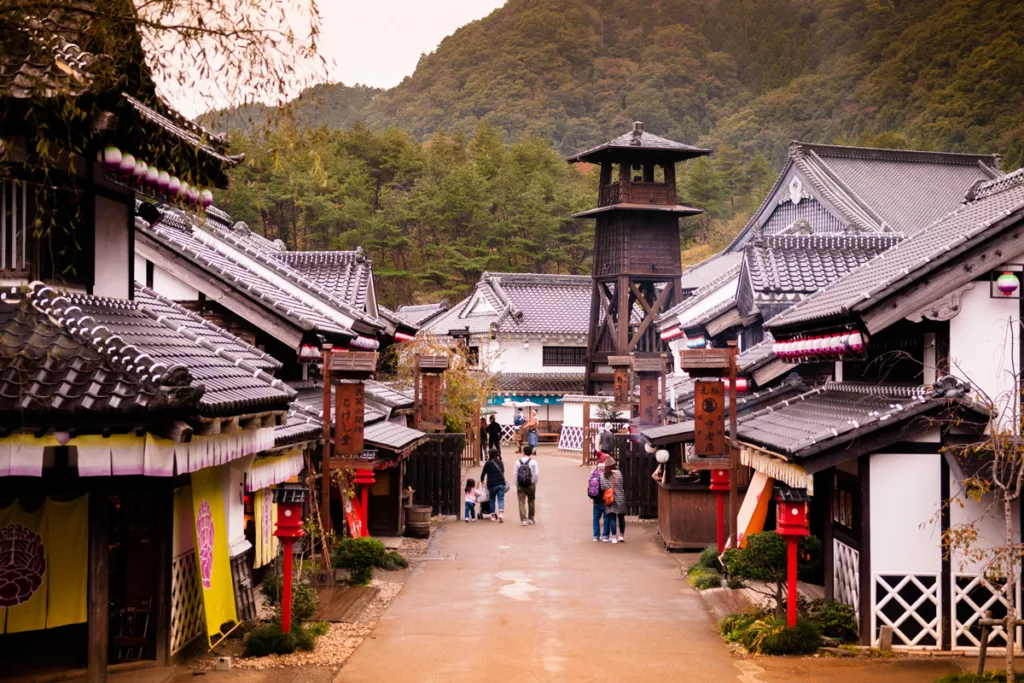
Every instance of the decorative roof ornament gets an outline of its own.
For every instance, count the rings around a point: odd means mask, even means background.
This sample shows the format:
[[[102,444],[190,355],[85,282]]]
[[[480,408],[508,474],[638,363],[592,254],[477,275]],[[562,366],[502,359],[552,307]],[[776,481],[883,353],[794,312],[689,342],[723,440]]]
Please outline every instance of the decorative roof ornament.
[[[640,146],[642,143],[641,139],[644,132],[644,124],[640,121],[634,121],[633,123],[632,138],[629,143],[634,146]]]
[[[790,202],[794,205],[798,205],[802,198],[803,189],[801,180],[798,177],[794,176],[789,183],[788,188]]]

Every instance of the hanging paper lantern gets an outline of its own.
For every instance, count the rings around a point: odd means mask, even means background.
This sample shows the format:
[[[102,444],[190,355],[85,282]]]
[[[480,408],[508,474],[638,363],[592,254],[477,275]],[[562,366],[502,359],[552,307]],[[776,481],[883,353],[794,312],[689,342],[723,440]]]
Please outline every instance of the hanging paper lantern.
[[[169,186],[170,180],[170,176],[167,171],[161,170],[158,174],[157,185],[157,189],[161,192],[167,192]]]
[[[145,180],[146,184],[152,187],[156,187],[159,178],[160,170],[155,166],[149,166],[146,171]]]
[[[854,353],[860,353],[864,351],[865,345],[863,337],[860,332],[855,332],[850,335],[850,347]]]
[[[205,188],[200,191],[199,196],[199,203],[203,208],[207,208],[213,204],[213,195],[211,190]]]
[[[120,150],[112,145],[109,145],[103,149],[103,162],[108,169],[115,170],[119,168],[122,160],[122,154]]]
[[[181,186],[181,180],[176,176],[170,176],[167,191],[171,197],[175,197],[179,194]]]
[[[119,170],[122,175],[126,177],[129,177],[133,175],[135,167],[135,159],[133,155],[129,154],[123,154],[119,166]]]
[[[1020,283],[1019,279],[1013,272],[1005,271],[997,278],[996,283],[997,287],[1002,294],[1008,297],[1018,290]]]
[[[184,181],[181,181],[179,192],[179,198],[184,201],[187,201],[189,196],[190,187],[188,183]]]
[[[135,163],[133,174],[134,180],[138,183],[144,182],[148,168],[147,164],[139,158]]]
[[[188,199],[191,204],[196,204],[199,200],[199,191],[197,187],[192,187],[189,191],[189,195]]]

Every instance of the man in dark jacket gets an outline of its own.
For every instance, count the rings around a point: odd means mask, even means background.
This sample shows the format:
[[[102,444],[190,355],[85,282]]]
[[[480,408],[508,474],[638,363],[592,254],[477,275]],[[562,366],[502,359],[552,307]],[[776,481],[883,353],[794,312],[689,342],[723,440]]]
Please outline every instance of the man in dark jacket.
[[[489,423],[487,427],[487,431],[489,443],[489,449],[496,449],[500,454],[501,448],[502,429],[500,424],[496,422],[495,416],[491,414]]]
[[[499,452],[492,448],[489,452],[489,460],[485,463],[479,481],[487,487],[489,495],[491,512],[491,519],[503,522],[504,500],[506,481],[504,474],[504,465]]]

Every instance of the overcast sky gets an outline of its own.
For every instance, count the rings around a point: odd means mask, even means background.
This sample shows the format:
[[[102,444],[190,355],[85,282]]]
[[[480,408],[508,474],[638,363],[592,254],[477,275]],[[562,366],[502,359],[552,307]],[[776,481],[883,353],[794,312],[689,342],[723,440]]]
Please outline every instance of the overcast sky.
[[[463,25],[483,17],[504,4],[504,0],[319,0],[322,23],[319,51],[328,63],[327,80],[348,85],[361,84],[384,88],[390,88],[412,73],[421,55],[433,51],[442,40]],[[209,108],[211,104],[181,92],[170,90],[165,93],[184,114],[194,116]],[[229,103],[223,100],[215,103],[215,108]]]

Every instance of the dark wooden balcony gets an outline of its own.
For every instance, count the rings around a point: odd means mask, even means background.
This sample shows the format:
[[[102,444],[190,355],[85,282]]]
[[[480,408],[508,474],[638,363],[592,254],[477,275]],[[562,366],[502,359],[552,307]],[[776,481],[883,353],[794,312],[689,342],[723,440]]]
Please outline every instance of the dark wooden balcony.
[[[654,204],[673,205],[677,203],[675,186],[662,182],[634,182],[630,183],[614,182],[599,187],[599,206],[607,206],[621,203],[634,204]]]

